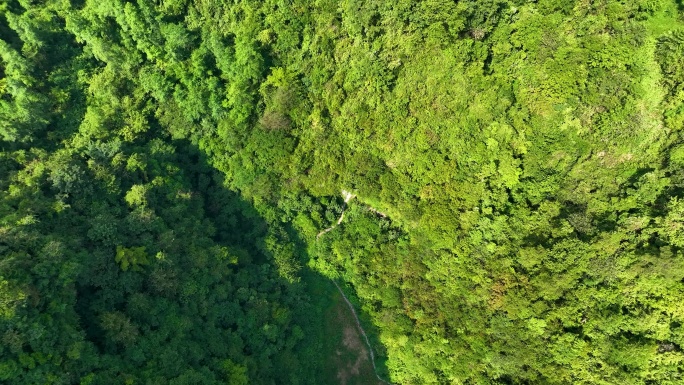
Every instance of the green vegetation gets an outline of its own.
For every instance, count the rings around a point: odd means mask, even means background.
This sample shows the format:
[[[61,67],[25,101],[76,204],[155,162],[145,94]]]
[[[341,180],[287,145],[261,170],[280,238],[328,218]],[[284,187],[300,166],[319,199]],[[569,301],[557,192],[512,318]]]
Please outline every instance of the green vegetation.
[[[680,0],[461,0],[229,0],[1,0],[0,11],[0,382],[15,384],[335,384],[354,357],[334,352],[350,316],[336,315],[335,289],[326,279],[344,281],[373,345],[382,376],[398,384],[681,384],[684,380],[684,29],[684,3]],[[356,382],[375,378],[365,363]],[[344,222],[319,238],[317,233],[335,224],[344,210]],[[357,195],[346,206],[341,190]]]

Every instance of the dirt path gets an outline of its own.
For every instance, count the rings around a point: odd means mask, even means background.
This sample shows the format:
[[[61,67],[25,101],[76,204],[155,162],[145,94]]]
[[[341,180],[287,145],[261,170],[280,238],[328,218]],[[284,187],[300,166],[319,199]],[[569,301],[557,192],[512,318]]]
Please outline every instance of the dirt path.
[[[377,370],[374,353],[368,337],[366,333],[361,324],[357,314],[352,304],[346,296],[342,290],[338,283],[333,280],[333,282],[349,308],[354,318],[358,330],[364,338],[371,360],[373,371],[375,375],[379,381],[385,384],[391,385],[391,383],[387,381],[382,378],[377,374]]]
[[[391,383],[381,378],[378,374],[374,353],[368,337],[362,326],[357,313],[352,304],[342,290],[338,283],[333,280],[334,284],[347,305],[353,316],[355,321],[357,330],[359,331],[363,338],[367,347],[375,377],[382,383],[392,385]],[[317,239],[328,232],[332,231],[336,227],[342,223],[348,202],[356,197],[356,196],[345,190],[342,190],[342,194],[344,198],[344,205],[343,210],[337,222],[333,225],[323,230],[317,234]],[[387,217],[387,215],[370,207],[369,210],[385,218]],[[349,333],[345,327],[345,329],[345,335]],[[346,336],[345,341],[349,339]],[[341,382],[346,383],[346,380]]]
[[[347,203],[356,196],[352,194],[345,190],[341,190],[344,198],[344,205],[343,210],[338,220],[335,224],[328,228],[323,230],[317,234],[317,239],[319,238],[326,233],[332,230],[340,224],[343,220],[346,209]]]

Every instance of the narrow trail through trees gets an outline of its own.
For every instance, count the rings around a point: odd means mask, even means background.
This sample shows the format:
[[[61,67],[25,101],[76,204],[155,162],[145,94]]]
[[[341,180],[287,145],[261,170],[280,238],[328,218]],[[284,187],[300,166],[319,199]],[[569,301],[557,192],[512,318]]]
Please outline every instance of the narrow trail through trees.
[[[348,306],[355,319],[356,325],[363,337],[368,348],[374,373],[378,380],[385,384],[392,385],[391,383],[381,378],[378,373],[375,361],[375,356],[369,339],[365,331],[362,326],[356,310],[339,285],[335,280],[331,280]],[[348,202],[357,197],[346,190],[342,190],[342,194],[344,198],[344,205],[343,210],[337,222],[328,228],[323,230],[317,234],[317,240],[326,233],[329,232],[339,225],[340,225],[344,217]],[[372,208],[368,209],[386,218],[386,215]]]
[[[319,238],[326,233],[332,230],[340,224],[341,224],[342,220],[343,220],[345,211],[346,211],[346,207],[349,201],[355,197],[356,196],[352,194],[345,190],[341,190],[344,198],[344,206],[341,214],[337,222],[333,225],[323,230],[317,234],[317,239]]]

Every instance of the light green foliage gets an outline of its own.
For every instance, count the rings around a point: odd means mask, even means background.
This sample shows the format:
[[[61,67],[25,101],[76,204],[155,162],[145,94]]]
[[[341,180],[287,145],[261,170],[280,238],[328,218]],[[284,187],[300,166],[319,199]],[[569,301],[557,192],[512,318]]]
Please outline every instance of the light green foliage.
[[[15,315],[15,309],[19,303],[20,304],[26,299],[26,295],[20,291],[15,288],[11,287],[9,282],[3,279],[0,282],[0,316],[5,319],[9,319]]]
[[[120,266],[123,271],[127,271],[130,267],[135,271],[139,271],[143,268],[141,267],[149,264],[149,258],[145,251],[145,247],[125,248],[117,245],[115,260]]]
[[[148,203],[145,195],[147,191],[146,186],[140,185],[134,185],[126,194],[125,199],[128,204],[133,207],[138,206],[144,206]]]
[[[223,364],[223,369],[226,374],[226,384],[235,385],[245,385],[249,384],[249,379],[247,375],[247,371],[246,367],[242,366],[236,364],[230,360],[226,360]]]

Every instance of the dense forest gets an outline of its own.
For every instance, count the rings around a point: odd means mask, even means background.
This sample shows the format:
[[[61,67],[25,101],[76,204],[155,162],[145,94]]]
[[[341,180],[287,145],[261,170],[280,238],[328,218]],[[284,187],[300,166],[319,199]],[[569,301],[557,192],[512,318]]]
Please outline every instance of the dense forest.
[[[394,384],[684,384],[684,1],[673,0],[0,0],[0,382],[10,384],[346,384],[331,365],[329,294],[339,283],[356,307],[378,363],[377,374]]]

